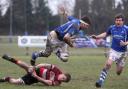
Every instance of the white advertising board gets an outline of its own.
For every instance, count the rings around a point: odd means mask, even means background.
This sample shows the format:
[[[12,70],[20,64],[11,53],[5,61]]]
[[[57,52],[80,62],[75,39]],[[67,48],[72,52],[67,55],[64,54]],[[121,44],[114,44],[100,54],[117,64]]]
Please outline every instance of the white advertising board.
[[[46,45],[47,40],[47,36],[18,36],[18,46],[21,47],[45,47]]]

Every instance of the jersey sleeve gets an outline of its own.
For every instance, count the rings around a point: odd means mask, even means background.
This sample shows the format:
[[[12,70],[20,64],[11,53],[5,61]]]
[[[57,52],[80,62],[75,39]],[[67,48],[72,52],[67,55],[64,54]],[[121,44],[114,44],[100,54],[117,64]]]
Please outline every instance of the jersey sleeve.
[[[67,33],[68,33],[72,36],[77,34],[78,33],[79,33],[78,27],[79,28],[77,24],[72,24],[72,25],[69,29]]]
[[[128,41],[128,27],[127,30],[127,34],[126,32],[127,36],[126,41]]]
[[[112,26],[111,26],[107,29],[106,34],[107,32],[107,36],[112,34],[111,33]]]
[[[128,41],[128,26],[126,25],[124,25],[125,33],[125,41]]]
[[[67,19],[70,21],[74,19],[76,19],[76,18],[72,16],[68,16]]]

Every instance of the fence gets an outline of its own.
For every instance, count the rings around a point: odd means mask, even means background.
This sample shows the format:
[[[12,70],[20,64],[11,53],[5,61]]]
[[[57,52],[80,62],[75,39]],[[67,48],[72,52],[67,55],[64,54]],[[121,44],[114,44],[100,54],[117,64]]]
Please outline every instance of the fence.
[[[4,44],[9,43],[17,43],[17,36],[0,36],[0,43]]]
[[[45,48],[41,47],[19,47],[18,44],[18,36],[11,36],[13,37],[7,36],[0,36],[0,55],[4,55],[2,54],[6,53],[11,55],[20,56],[30,55],[29,56],[33,53],[31,52],[43,50]],[[107,49],[102,47],[100,48],[69,48],[70,54],[73,55],[79,55],[77,56],[81,55],[79,56],[86,55],[103,55],[106,51]]]
[[[42,47],[37,47],[39,48],[33,47],[34,48],[24,47],[19,47],[18,44],[18,36],[10,36],[12,37],[8,36],[0,36],[0,55],[3,55],[5,53],[12,55],[22,56],[25,55],[30,55],[33,51],[37,51],[42,49]]]

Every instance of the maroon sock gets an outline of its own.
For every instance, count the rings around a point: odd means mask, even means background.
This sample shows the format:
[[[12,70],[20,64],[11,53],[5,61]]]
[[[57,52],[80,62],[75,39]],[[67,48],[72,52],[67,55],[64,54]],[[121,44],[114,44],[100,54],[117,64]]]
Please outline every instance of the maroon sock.
[[[13,58],[12,57],[10,61],[16,64],[17,64],[18,60],[17,60]]]
[[[10,77],[6,77],[5,80],[5,81],[9,81],[10,79]]]

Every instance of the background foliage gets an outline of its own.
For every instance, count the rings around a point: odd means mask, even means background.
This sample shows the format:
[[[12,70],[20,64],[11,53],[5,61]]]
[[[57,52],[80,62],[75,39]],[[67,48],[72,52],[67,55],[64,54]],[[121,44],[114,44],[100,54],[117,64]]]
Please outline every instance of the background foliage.
[[[12,6],[13,11],[12,12],[12,35],[25,35],[25,33],[29,35],[46,35],[48,31],[52,30],[56,27],[61,24],[61,17],[58,15],[52,16],[52,15],[49,9],[46,5],[44,0],[37,0],[39,1],[39,5],[37,9],[36,7],[36,13],[33,13],[32,4],[31,5],[31,0],[12,0],[13,5]],[[102,32],[106,30],[109,25],[113,24],[113,21],[115,14],[119,13],[123,13],[125,15],[126,19],[126,23],[127,25],[128,15],[128,0],[122,0],[122,5],[120,2],[116,7],[115,4],[115,0],[76,0],[76,4],[74,10],[74,16],[79,18],[80,16],[87,15],[91,18],[92,24],[91,28],[88,29],[90,30],[86,30],[86,33],[89,34],[95,33],[97,34]],[[10,8],[5,16],[0,16],[0,35],[8,35],[10,30],[10,21],[11,19],[10,14],[11,12]]]

